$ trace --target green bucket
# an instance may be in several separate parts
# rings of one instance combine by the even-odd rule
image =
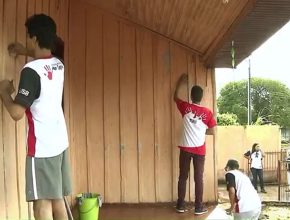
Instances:
[[[79,207],[79,212],[80,220],[98,220],[99,214],[99,207],[101,207],[102,203],[102,199],[100,195],[99,194],[91,193],[83,193],[78,195],[77,194],[77,198]]]

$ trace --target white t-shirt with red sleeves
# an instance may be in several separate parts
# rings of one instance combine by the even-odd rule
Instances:
[[[179,110],[182,115],[183,121],[183,131],[181,140],[179,146],[180,149],[188,152],[200,155],[205,155],[206,151],[205,145],[206,131],[209,128],[213,128],[216,124],[216,120],[214,119],[212,111],[205,107],[197,104],[193,104],[177,99],[176,103]]]

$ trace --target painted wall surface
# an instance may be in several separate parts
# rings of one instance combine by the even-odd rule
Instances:
[[[14,58],[9,56],[6,49],[9,43],[16,41],[26,44],[25,19],[32,14],[43,12],[53,16],[58,26],[58,33],[65,42],[66,79],[65,84],[65,112],[70,139],[70,154],[72,169],[73,193],[69,200],[74,203],[76,194],[83,192],[96,192],[103,195],[105,202],[112,203],[128,203],[167,202],[177,200],[178,162],[179,152],[177,146],[181,131],[181,117],[172,98],[175,84],[179,76],[186,71],[189,75],[189,84],[182,92],[183,99],[188,99],[189,85],[198,84],[204,88],[205,96],[202,104],[214,110],[215,84],[213,70],[205,68],[199,56],[167,39],[148,30],[100,10],[93,6],[76,1],[60,0],[0,0],[0,15],[3,19],[0,23],[1,32],[0,37],[0,80],[8,78],[14,80],[16,87],[19,81],[19,73],[22,67],[30,58],[20,57]],[[0,219],[29,219],[32,215],[32,207],[25,202],[25,158],[26,138],[25,119],[14,123],[0,101]],[[204,201],[216,201],[216,185],[215,140],[212,136],[207,138],[207,151],[204,180],[205,184]],[[193,172],[191,168],[186,200],[194,201]]]
[[[217,163],[218,179],[224,178],[224,168],[226,164],[227,160],[233,158],[238,160],[240,164],[240,168],[247,172],[248,160],[242,156],[246,151],[251,150],[253,143],[259,143],[263,152],[276,152],[281,150],[281,137],[280,130],[279,126],[217,126],[217,140],[216,145],[218,157],[217,158]]]
[[[162,202],[175,201],[177,197],[177,186],[179,170],[178,162],[179,152],[177,146],[181,130],[181,117],[173,101],[173,91],[178,77],[186,71],[189,75],[189,85],[197,83],[205,89],[205,96],[203,104],[213,109],[214,105],[214,74],[212,69],[206,69],[198,56],[169,40],[132,23],[107,13],[91,5],[75,1],[70,7],[69,40],[69,100],[70,112],[69,116],[71,145],[71,157],[74,185],[74,194],[86,191],[98,192],[103,195],[105,202],[116,203]],[[205,190],[204,195],[205,201],[215,201],[215,168],[214,137],[208,137],[205,176]],[[192,170],[186,198],[190,200],[194,200]],[[187,100],[188,88],[183,88],[182,96]]]

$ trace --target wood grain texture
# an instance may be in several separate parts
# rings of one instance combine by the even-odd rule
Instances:
[[[157,202],[163,202],[172,200],[172,149],[171,137],[172,133],[171,114],[171,100],[170,73],[171,69],[170,58],[170,53],[169,42],[159,37],[155,37],[154,40],[153,49],[155,54],[154,77],[154,92],[155,126],[155,155],[156,159],[155,163],[156,183],[156,198]]]
[[[10,116],[6,108],[3,111],[3,128],[4,160],[5,191],[6,197],[6,203],[8,218],[16,219],[19,218],[19,205],[17,181],[16,143],[15,132],[16,125],[14,121]],[[16,35],[16,21],[17,0],[13,0],[4,2],[3,37],[3,44],[5,47],[3,51],[4,57],[3,61],[4,67],[4,78],[6,79],[15,80],[15,59],[9,56],[7,50],[7,45],[10,43],[15,41]]]
[[[144,30],[140,29],[137,29],[137,34],[136,38],[137,44],[137,96],[138,134],[138,162],[139,168],[138,172],[139,178],[139,198],[140,202],[156,202],[156,186],[154,169],[155,171],[155,160],[154,139],[155,135],[154,120],[154,99],[153,76],[153,59],[152,55],[153,49],[152,35]]]
[[[176,81],[182,72],[188,72],[190,84],[196,83],[205,88],[205,98],[203,104],[211,108],[214,108],[214,78],[213,71],[204,67],[201,57],[168,39],[92,5],[86,1],[68,0],[59,1],[17,0],[8,1],[0,0],[0,13],[5,18],[0,23],[0,29],[3,30],[0,36],[0,48],[4,51],[0,55],[1,78],[13,77],[17,86],[19,79],[18,73],[26,60],[24,57],[12,58],[5,54],[8,41],[17,40],[26,44],[25,18],[37,12],[48,13],[56,19],[59,34],[65,42],[65,113],[70,140],[70,155],[72,168],[73,192],[69,199],[76,211],[75,194],[88,191],[102,194],[106,203],[129,203],[168,202],[175,201],[177,197],[178,165],[178,150],[177,146],[181,131],[181,119],[172,98]],[[33,216],[31,206],[27,209],[24,190],[24,168],[26,136],[25,131],[25,120],[18,122],[16,126],[0,102],[0,170],[6,170],[13,175],[0,175],[0,218],[27,218]],[[131,6],[138,9],[135,13],[147,22],[164,31],[173,34],[172,30],[175,24],[176,14],[169,15],[170,4],[166,2],[163,9],[161,3],[150,1],[147,9],[141,10],[147,1],[140,0],[140,4],[135,2]],[[215,158],[215,153],[212,149],[214,145],[214,139],[209,138],[207,147],[208,151],[205,188],[212,188],[205,192],[205,201],[215,201],[215,167],[211,158]],[[186,200],[194,200],[194,188],[191,169]],[[167,15],[172,16],[168,26],[163,27],[162,22]],[[177,1],[173,1],[177,9],[189,14],[186,8],[181,7]],[[187,99],[190,86],[182,90],[182,96]],[[122,0],[119,7],[126,7],[130,2]],[[3,9],[17,10],[17,14],[8,13]],[[179,24],[187,25],[184,18],[180,18]],[[6,202],[11,198],[17,202],[13,204]],[[155,16],[149,17],[152,8]],[[182,28],[178,28],[177,35],[182,32]],[[133,13],[129,6],[128,10]]]
[[[119,22],[110,17],[104,16],[103,25],[103,39],[104,47],[103,51],[104,67],[104,130],[105,152],[105,201],[114,203],[121,202],[121,149],[122,147],[120,141],[120,27]]]
[[[124,24],[120,24],[120,118],[121,164],[121,188],[122,194],[121,201],[124,202],[135,203],[139,202],[138,176],[137,137],[137,105],[136,90],[137,92],[136,83],[136,49],[135,26]]]
[[[86,114],[90,120],[87,120],[87,144],[88,148],[87,152],[88,164],[88,190],[91,192],[96,192],[104,196],[105,190],[104,181],[105,177],[104,166],[105,161],[104,154],[104,103],[104,89],[103,85],[104,80],[103,71],[103,19],[101,14],[94,12],[96,11],[88,7],[86,15],[86,22],[87,20],[86,29],[87,32],[86,37],[86,99]]]
[[[3,128],[3,111],[5,111],[2,101],[0,103],[0,122],[1,120],[0,129],[0,169],[1,173],[0,178],[0,204],[2,208],[0,210],[0,218],[1,218],[5,219],[7,214],[6,198],[7,198],[5,191],[5,179],[4,170],[5,166],[4,159],[4,152],[3,133],[4,135]],[[0,53],[0,80],[1,80],[5,79],[4,72],[4,64],[3,66],[4,53]],[[0,14],[1,18],[5,17],[4,16],[4,0],[0,0]],[[7,46],[3,44],[3,39],[4,35],[0,33],[0,47],[1,51],[5,51],[5,46]],[[0,27],[1,33],[3,33],[4,27],[4,20],[2,19],[0,21]]]
[[[72,177],[74,189],[73,196],[79,193],[86,192],[88,189],[88,169],[87,152],[86,125],[87,121],[86,112],[86,98],[85,94],[86,84],[86,53],[85,46],[86,46],[83,33],[85,33],[85,8],[81,4],[75,3],[71,8],[70,14],[75,16],[71,16],[69,34],[69,41],[68,46],[71,53],[68,60],[69,64],[72,64],[72,68],[70,68],[70,105],[75,106],[70,108],[70,147],[72,171]]]
[[[29,217],[28,209],[28,205],[26,201],[25,190],[25,173],[26,151],[26,120],[27,119],[23,118],[16,123],[16,142],[17,176],[17,180],[19,204],[19,213],[20,219],[28,219]],[[26,44],[26,29],[24,23],[26,19],[27,15],[27,11],[22,9],[27,7],[27,0],[18,1],[17,4],[16,34],[16,41],[24,45]],[[20,77],[20,73],[25,62],[25,56],[18,56],[15,61],[15,81],[16,89],[18,85]]]

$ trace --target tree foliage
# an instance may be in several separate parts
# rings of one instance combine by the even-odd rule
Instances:
[[[259,124],[264,121],[265,123],[270,121],[279,125],[283,127],[290,127],[290,89],[280,82],[272,80],[259,78],[252,78],[251,83],[251,100],[252,124]],[[232,82],[228,84],[221,89],[220,96],[218,99],[218,110],[220,114],[228,113],[232,113],[237,115],[239,124],[243,125],[247,124],[248,98],[248,84],[247,80],[240,80],[242,81]]]
[[[230,113],[225,113],[223,114],[217,114],[217,121],[218,125],[224,126],[233,125],[239,125],[238,120],[238,119],[237,115]]]

